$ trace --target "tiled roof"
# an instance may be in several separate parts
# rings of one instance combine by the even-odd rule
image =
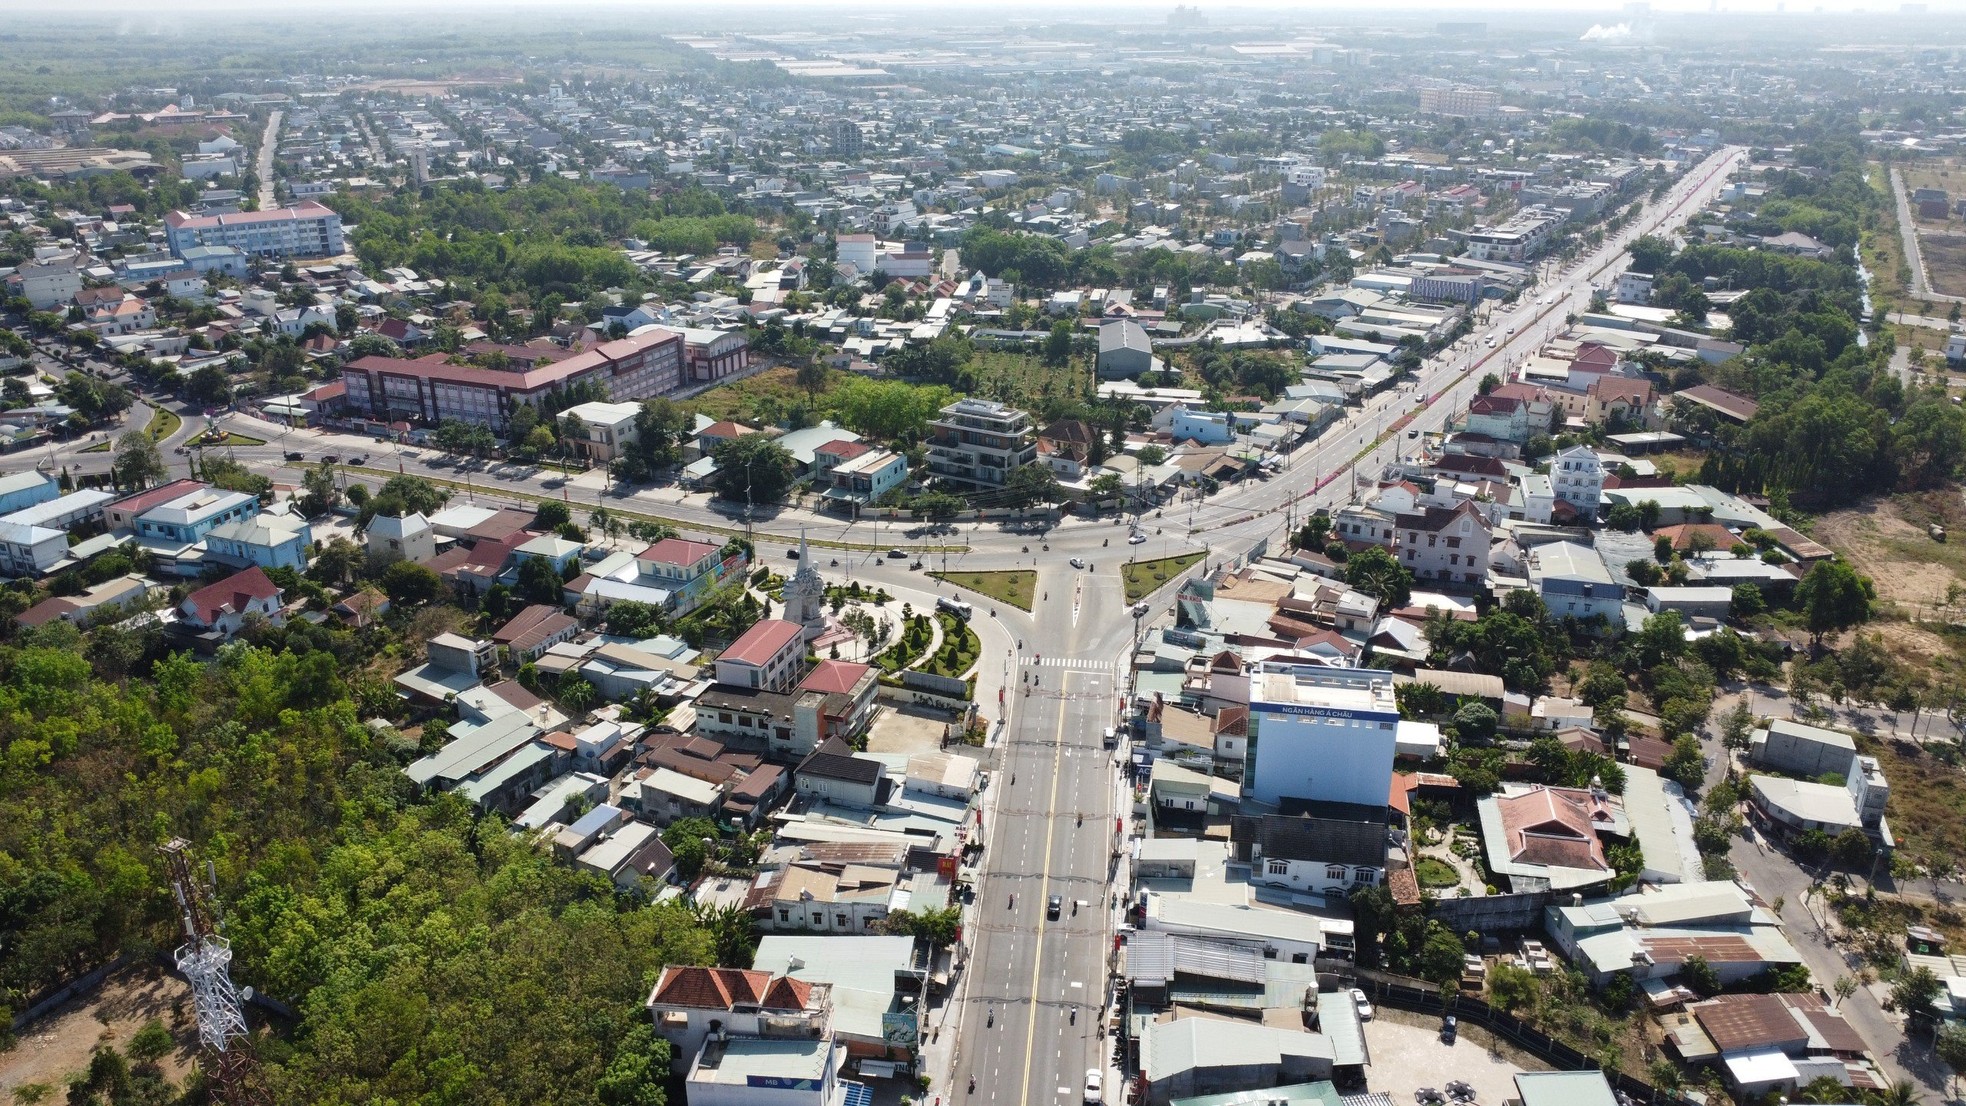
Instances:
[[[244,611],[253,600],[274,600],[280,595],[280,589],[259,566],[254,566],[192,593],[185,599],[185,604],[199,621],[208,626],[213,624],[222,614]]]
[[[741,1006],[797,1011],[804,1010],[812,989],[810,982],[784,977],[775,978],[765,971],[691,966],[666,966],[650,999],[651,1005],[729,1011]]]
[[[871,669],[868,665],[852,662],[833,660],[824,660],[819,662],[798,686],[802,690],[827,693],[850,694]]]
[[[776,619],[766,619],[758,621],[720,654],[718,660],[762,667],[795,639],[802,635],[802,629],[798,624]]]

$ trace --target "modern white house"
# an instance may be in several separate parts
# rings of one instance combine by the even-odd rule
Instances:
[[[422,563],[437,556],[436,529],[421,513],[414,512],[402,517],[378,515],[371,520],[365,535],[368,557],[379,563],[402,559]]]
[[[1556,453],[1550,462],[1550,475],[1557,498],[1573,507],[1583,520],[1594,520],[1598,514],[1605,478],[1605,468],[1595,451],[1583,445],[1574,445]]]

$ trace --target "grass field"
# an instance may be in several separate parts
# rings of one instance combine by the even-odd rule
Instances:
[[[1190,553],[1162,559],[1127,563],[1122,568],[1127,603],[1136,602],[1147,597],[1181,572],[1202,559],[1202,553]]]
[[[710,389],[685,402],[684,406],[715,420],[730,419],[751,423],[780,421],[785,411],[808,404],[808,394],[797,385],[793,367],[779,366],[757,373],[740,381]],[[832,373],[830,379],[844,379],[844,374]],[[825,393],[821,392],[822,407]]]
[[[1891,193],[1888,173],[1882,165],[1871,164],[1867,173],[1868,179],[1883,201],[1878,227],[1863,239],[1862,252],[1865,263],[1872,270],[1874,294],[1881,303],[1888,303],[1904,298],[1909,292],[1900,276],[1900,269],[1906,265],[1897,224],[1895,200]]]
[[[1033,610],[1036,588],[1036,571],[983,571],[975,572],[928,573],[933,577],[992,599],[998,600],[1028,611]]]
[[[1940,295],[1966,296],[1966,234],[1950,233],[1943,234],[1927,233],[1921,229],[1920,245],[1932,291]]]
[[[176,413],[166,408],[156,407],[153,411],[153,416],[146,430],[154,441],[161,442],[177,432],[182,425],[183,419]]]

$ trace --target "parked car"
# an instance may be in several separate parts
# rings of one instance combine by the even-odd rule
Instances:
[[[1364,991],[1358,988],[1350,989],[1350,995],[1358,1017],[1362,1021],[1371,1021],[1374,1015],[1374,1010]]]
[[[1453,1015],[1445,1015],[1443,1020],[1440,1032],[1440,1040],[1447,1045],[1455,1043],[1457,1036],[1457,1018]]]
[[[1097,1068],[1087,1070],[1085,1075],[1084,1102],[1088,1104],[1098,1104],[1103,1102],[1103,1075]]]

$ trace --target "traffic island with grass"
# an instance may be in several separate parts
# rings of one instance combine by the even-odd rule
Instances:
[[[1004,570],[1000,571],[983,571],[929,572],[930,576],[992,599],[1007,603],[1027,611],[1033,610],[1036,588],[1036,570]]]
[[[1148,561],[1128,562],[1122,568],[1127,603],[1134,603],[1152,594],[1188,568],[1202,559],[1202,553],[1188,553],[1172,557]]]

